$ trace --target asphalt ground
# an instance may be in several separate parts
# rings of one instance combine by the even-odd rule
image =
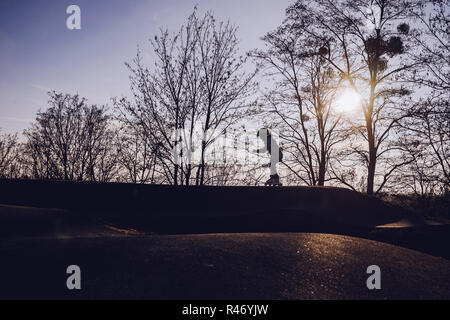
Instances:
[[[21,239],[3,238],[0,242],[0,299],[228,299],[450,299],[450,261],[416,251],[380,242],[347,236],[315,233],[237,233],[232,234],[174,235],[126,235],[91,237],[69,237],[25,238]],[[81,290],[68,290],[66,286],[67,275],[66,270],[69,265],[78,265],[81,270]],[[381,290],[369,290],[365,283],[369,276],[366,272],[368,265],[378,265],[381,270]]]

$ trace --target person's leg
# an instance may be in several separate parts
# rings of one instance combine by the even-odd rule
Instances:
[[[270,166],[270,175],[273,176],[277,175],[276,164],[278,163],[279,159],[277,159],[278,155],[272,154],[271,153]]]

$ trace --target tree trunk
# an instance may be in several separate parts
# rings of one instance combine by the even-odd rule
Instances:
[[[368,119],[366,125],[367,125],[368,141],[369,154],[368,165],[367,188],[367,194],[372,195],[374,192],[374,184],[376,165],[377,156],[376,153],[377,153],[375,145],[375,140],[374,133],[372,129],[372,118]]]
[[[324,186],[325,181],[326,163],[326,155],[324,151],[322,151],[319,165],[318,182],[318,186]]]
[[[368,144],[369,154],[368,165],[367,188],[367,194],[372,195],[374,192],[374,185],[375,175],[377,156],[377,149],[375,145],[375,128],[373,124],[373,113],[375,102],[375,89],[377,85],[377,75],[379,71],[378,66],[380,60],[381,44],[381,37],[380,30],[378,27],[376,30],[376,41],[377,45],[375,51],[375,57],[371,69],[370,85],[371,87],[369,104],[368,109],[366,115],[366,125]]]
[[[373,152],[369,152],[369,161],[368,168],[367,187],[367,194],[372,195],[374,192],[374,183],[376,164],[376,160],[374,156],[372,155],[374,154]]]
[[[205,164],[205,160],[206,142],[204,141],[202,141],[202,148],[201,157],[201,161],[200,170],[201,168],[200,175],[200,182],[199,180],[200,185],[202,185],[204,184],[204,180]]]

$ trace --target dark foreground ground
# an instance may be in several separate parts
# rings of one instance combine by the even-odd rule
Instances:
[[[216,188],[195,189],[115,184],[98,184],[0,181],[0,198],[6,205],[0,205],[0,299],[380,299],[450,299],[450,224],[431,225],[381,201],[347,190],[332,188]],[[68,265],[79,265],[82,273],[82,290],[69,291],[66,286]],[[370,264],[381,267],[381,290],[368,290],[366,269]],[[393,224],[409,228],[391,228]],[[201,210],[197,210],[197,203],[202,203]]]
[[[2,240],[0,247],[0,299],[46,299],[50,298],[63,299],[91,298],[96,299],[450,299],[450,264],[448,260],[387,244],[353,237],[324,234],[294,233],[272,234],[232,234],[117,236],[81,238]],[[79,265],[82,271],[82,288],[79,292],[66,290],[66,267],[73,264]],[[381,290],[368,290],[366,286],[366,268],[373,263],[381,267]]]

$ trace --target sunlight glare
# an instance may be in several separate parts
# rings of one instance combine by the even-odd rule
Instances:
[[[342,91],[338,96],[337,101],[336,99],[335,107],[338,112],[351,112],[357,110],[359,106],[360,108],[361,102],[361,101],[360,97],[357,92],[356,93],[353,89],[347,88],[346,88],[342,90]]]

